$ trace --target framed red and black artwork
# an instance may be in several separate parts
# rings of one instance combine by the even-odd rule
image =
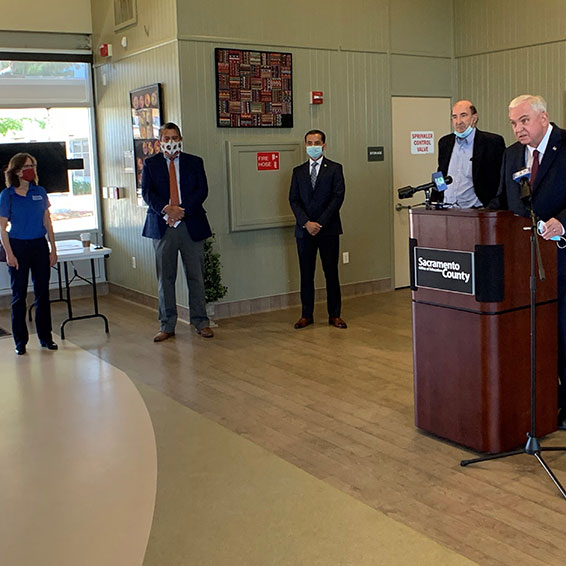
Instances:
[[[242,128],[250,127],[265,128],[289,128],[293,126],[292,100],[292,54],[288,53],[216,48],[215,55],[217,98],[217,127]]]

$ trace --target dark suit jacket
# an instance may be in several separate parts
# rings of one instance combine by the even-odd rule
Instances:
[[[545,221],[553,217],[558,219],[566,228],[566,130],[563,130],[554,125],[542,160],[540,164],[532,191],[532,201],[533,209],[537,217]],[[519,215],[529,217],[529,211],[520,198],[520,185],[512,180],[513,173],[525,168],[525,146],[517,141],[506,150],[503,158],[502,175],[498,198],[498,207],[511,210]]]
[[[344,200],[345,192],[345,184],[342,167],[340,164],[323,157],[314,190],[311,183],[310,172],[310,160],[294,168],[290,188],[289,201],[297,222],[295,228],[295,237],[301,238],[308,233],[303,227],[307,221],[314,221],[322,225],[319,236],[343,234],[339,210]]]
[[[503,154],[505,150],[505,142],[502,136],[476,129],[472,157],[472,177],[475,193],[485,207],[497,195],[500,179],[500,172]],[[438,144],[438,170],[447,176],[450,161],[456,138],[454,133],[441,137]]]
[[[185,210],[184,222],[193,241],[200,241],[212,235],[203,204],[209,194],[203,160],[199,157],[185,153],[181,153],[179,159],[179,169],[181,200],[181,205]],[[163,217],[162,210],[169,202],[169,174],[167,162],[164,155],[160,153],[145,160],[142,175],[142,194],[144,201],[149,205],[142,234],[146,237],[160,239],[166,231],[167,225]]]

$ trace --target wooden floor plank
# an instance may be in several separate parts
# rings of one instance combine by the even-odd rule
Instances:
[[[566,538],[562,534],[566,505],[534,457],[524,455],[462,468],[459,460],[474,456],[470,451],[417,430],[414,426],[410,294],[406,290],[345,300],[343,312],[350,328],[340,330],[327,326],[323,305],[317,305],[314,325],[296,332],[292,326],[299,313],[292,309],[222,320],[213,341],[197,337],[187,325],[179,323],[176,338],[155,345],[151,338],[158,329],[155,312],[113,296],[101,297],[101,311],[109,315],[111,332],[106,337],[100,321],[72,322],[65,327],[68,338],[127,373],[131,378],[148,385],[274,453],[302,469],[485,566],[562,565],[566,562]],[[566,454],[546,453],[545,459],[566,484]],[[544,445],[566,444],[563,432],[544,438]],[[64,317],[63,305],[53,305],[55,324]],[[77,314],[89,308],[88,300],[76,301]],[[0,325],[9,326],[9,312],[0,312]]]

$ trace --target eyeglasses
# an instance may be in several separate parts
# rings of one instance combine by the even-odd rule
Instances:
[[[162,137],[161,141],[167,143],[170,141],[172,141],[176,142],[180,141],[180,137],[178,136],[174,136],[168,137],[170,136],[165,136],[163,137]]]

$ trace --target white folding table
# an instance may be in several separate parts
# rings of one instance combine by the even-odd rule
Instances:
[[[81,240],[62,240],[56,242],[58,261],[54,268],[58,274],[58,281],[59,297],[50,302],[65,302],[67,306],[68,316],[61,324],[60,329],[61,338],[65,340],[65,325],[71,321],[93,318],[103,318],[105,325],[105,333],[109,332],[108,318],[99,312],[96,282],[95,259],[107,257],[113,252],[111,248],[95,246],[91,244],[89,248],[84,248]],[[94,312],[86,315],[74,316],[72,307],[70,286],[77,278],[92,286],[92,295]],[[74,264],[75,261],[83,261],[90,260],[91,272],[91,278],[89,279],[79,274]],[[69,262],[73,270],[72,277],[69,277]],[[31,322],[32,307],[29,308],[29,318]],[[61,267],[64,274],[64,283],[62,275]]]

